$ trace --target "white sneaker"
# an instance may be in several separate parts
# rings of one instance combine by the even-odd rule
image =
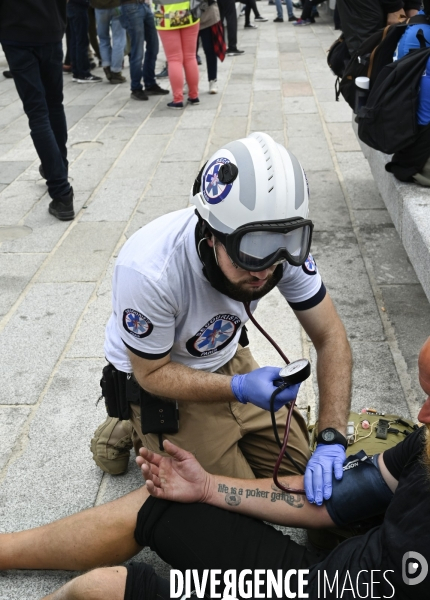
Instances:
[[[209,81],[209,94],[216,94],[218,93],[217,80],[213,80]]]

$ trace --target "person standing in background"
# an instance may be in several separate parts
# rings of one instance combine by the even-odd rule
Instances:
[[[102,81],[102,78],[92,74],[90,68],[88,55],[89,41],[88,33],[89,25],[88,9],[89,5],[89,0],[67,0],[67,18],[70,28],[70,46],[69,50],[73,76],[73,81],[80,83],[97,83]]]
[[[147,101],[150,95],[165,95],[169,93],[158,85],[155,78],[155,66],[159,48],[159,43],[154,21],[154,16],[151,10],[150,4],[143,0],[121,0],[121,13],[120,20],[122,25],[126,30],[130,39],[130,57],[131,98],[140,101]],[[145,85],[144,90],[141,82],[142,78]],[[144,46],[146,42],[146,48],[144,54]]]
[[[31,134],[36,151],[41,161],[40,172],[45,177],[51,199],[49,206],[49,213],[61,220],[72,220],[75,215],[73,205],[73,190],[68,181],[67,140],[67,126],[63,103],[63,76],[62,63],[63,59],[62,40],[66,26],[66,0],[26,0],[24,10],[23,3],[15,0],[1,0],[0,5],[0,41],[25,112],[28,118]]]
[[[217,81],[217,54],[214,46],[213,31],[213,27],[218,25],[222,30],[222,26],[220,22],[220,15],[217,3],[215,0],[209,0],[207,9],[201,13],[199,34],[201,39],[206,58],[207,70],[209,85],[209,94],[215,94],[218,92]],[[221,60],[224,60],[225,54],[225,44],[222,37],[223,51]]]
[[[102,60],[102,64],[107,80],[112,84],[118,84],[126,82],[126,78],[122,74],[122,68],[124,56],[124,51],[126,43],[126,31],[122,26],[120,20],[120,0],[91,0],[91,4],[95,11],[97,31],[100,42],[100,51]],[[111,38],[110,31],[112,31],[112,40]]]
[[[155,12],[155,23],[160,36],[168,63],[168,75],[172,87],[173,99],[167,106],[172,109],[184,109],[184,103],[183,89],[184,83],[184,69],[186,81],[188,85],[188,104],[199,104],[198,92],[199,72],[196,57],[196,49],[199,32],[199,17],[192,12],[189,0],[157,0]]]

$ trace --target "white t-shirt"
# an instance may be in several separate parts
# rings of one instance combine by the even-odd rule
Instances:
[[[195,241],[195,229],[197,222],[194,208],[190,207],[158,218],[135,233],[124,245],[118,257],[114,271],[112,299],[113,311],[106,328],[105,347],[106,358],[118,369],[125,372],[132,371],[126,348],[145,359],[157,359],[171,353],[171,360],[198,369],[213,372],[230,360],[236,351],[242,325],[248,320],[243,304],[230,298],[213,288],[202,272],[202,264],[197,253]],[[284,274],[278,285],[279,290],[294,309],[301,310],[317,305],[324,297],[325,289],[313,259],[310,254],[303,267],[295,267],[284,262]],[[258,300],[251,303],[252,312],[257,308]]]

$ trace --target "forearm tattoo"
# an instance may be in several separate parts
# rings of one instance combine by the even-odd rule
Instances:
[[[222,483],[219,483],[217,492],[225,495],[225,501],[227,505],[237,507],[241,502],[243,496],[245,499],[252,498],[260,498],[269,500],[271,502],[284,502],[295,508],[302,508],[304,505],[304,497],[300,495],[292,494],[282,491],[274,484],[272,484],[272,492],[261,490],[258,488],[244,488],[230,487]],[[288,482],[286,482],[286,486],[288,486]]]

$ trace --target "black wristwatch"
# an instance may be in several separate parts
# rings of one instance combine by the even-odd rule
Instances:
[[[317,443],[327,444],[325,445],[339,444],[343,445],[346,450],[348,445],[347,440],[340,432],[333,428],[330,427],[323,430],[318,434],[317,439]]]

